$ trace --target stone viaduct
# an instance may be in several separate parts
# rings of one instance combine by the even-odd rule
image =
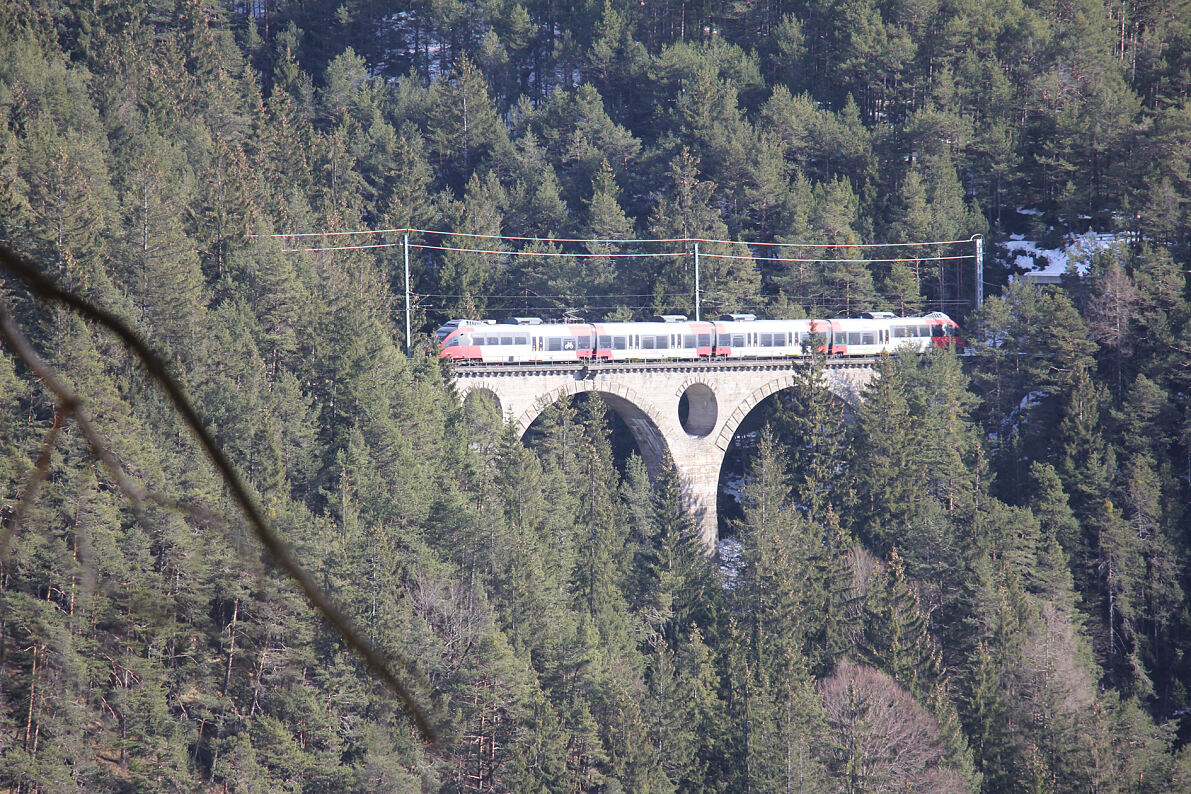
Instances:
[[[765,398],[794,384],[795,371],[807,364],[800,360],[742,361],[637,362],[585,364],[542,364],[458,366],[453,377],[460,400],[472,393],[485,393],[498,404],[507,422],[512,420],[522,436],[543,410],[561,398],[583,392],[598,392],[626,423],[650,472],[656,473],[666,451],[671,454],[686,500],[700,525],[704,544],[713,552],[717,538],[717,498],[720,473],[726,451],[743,419]],[[855,405],[862,389],[873,378],[872,359],[829,361],[823,375],[828,389],[845,401]]]

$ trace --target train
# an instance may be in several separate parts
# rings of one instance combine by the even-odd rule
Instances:
[[[535,317],[516,317],[509,321],[452,319],[437,330],[441,357],[460,364],[537,363],[796,358],[810,355],[816,349],[832,357],[873,356],[907,347],[922,352],[935,347],[957,347],[961,345],[958,324],[941,311],[914,317],[899,317],[890,312],[870,312],[856,318],[810,319],[760,319],[751,314],[727,314],[714,321],[691,321],[684,315],[659,315],[651,321],[594,323],[576,319],[548,321]]]

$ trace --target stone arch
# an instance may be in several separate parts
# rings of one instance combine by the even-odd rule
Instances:
[[[465,404],[468,399],[474,395],[480,395],[491,400],[502,417],[504,416],[504,405],[497,392],[493,389],[484,385],[469,385],[465,388],[459,389],[457,386],[457,394],[461,404]]]
[[[758,403],[775,393],[790,387],[794,384],[794,376],[787,374],[783,375],[768,382],[756,389],[740,402],[728,417],[716,438],[716,446],[722,451],[726,452],[739,426]]]
[[[584,380],[571,382],[548,391],[537,400],[533,406],[516,418],[518,433],[521,437],[545,409],[564,397],[586,392],[596,392],[602,395],[609,406],[618,414],[628,427],[636,442],[644,463],[651,474],[656,474],[663,458],[669,450],[669,445],[661,429],[663,424],[658,410],[651,402],[631,388],[621,385],[615,385],[610,388],[597,386],[593,381]]]
[[[716,444],[722,451],[726,451],[741,423],[762,400],[795,384],[796,375],[786,373],[767,382],[752,392],[740,402],[726,420],[716,438]],[[871,368],[839,370],[829,368],[824,371],[824,385],[838,398],[847,405],[855,406],[860,400],[860,391],[872,376]]]

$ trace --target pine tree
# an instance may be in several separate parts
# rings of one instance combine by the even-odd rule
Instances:
[[[572,586],[578,609],[585,611],[599,629],[603,646],[609,650],[629,647],[625,617],[626,607],[621,596],[625,573],[618,564],[622,558],[620,552],[626,541],[624,534],[625,523],[616,494],[619,479],[614,469],[604,416],[607,409],[602,400],[590,400],[581,410],[578,419],[584,431],[573,483],[582,483],[577,512],[575,568],[572,574]]]
[[[875,549],[883,553],[897,546],[904,546],[908,533],[927,502],[926,484],[918,474],[917,460],[922,449],[920,424],[913,417],[907,398],[907,383],[898,366],[890,359],[883,359],[877,366],[877,376],[867,389],[859,412],[853,453],[856,460],[866,463],[853,471],[855,504],[852,508],[858,535]]]
[[[468,249],[499,250],[504,244],[496,240],[488,240],[483,249],[474,244],[476,238],[462,237],[448,237],[445,244],[447,248],[462,249],[464,251],[444,251],[438,265],[436,277],[440,290],[448,296],[446,306],[450,316],[465,317],[484,314],[489,289],[496,280],[498,262],[491,253],[467,253]],[[463,203],[452,206],[447,219],[454,231],[475,235],[501,235],[506,194],[493,173],[485,179],[473,174],[467,185],[466,195]]]
[[[438,168],[439,177],[445,185],[458,192],[469,182],[479,165],[492,154],[509,146],[507,134],[492,103],[485,77],[466,55],[458,59],[449,77],[441,77],[433,83],[428,125],[430,150]]]
[[[859,207],[856,196],[846,180],[837,179],[815,187],[815,207],[810,223],[820,239],[830,247],[822,254],[823,281],[828,295],[834,296],[833,309],[841,316],[855,316],[874,307],[876,295],[871,272],[864,261],[860,249],[852,247],[861,240],[854,227]]]
[[[812,350],[807,366],[796,369],[789,391],[782,393],[773,420],[775,431],[787,444],[792,478],[791,489],[794,503],[800,506],[812,521],[823,521],[827,510],[844,502],[843,495],[835,492],[844,456],[845,414],[844,407],[825,385],[824,378],[826,359],[816,350]]]
[[[650,228],[652,234],[660,238],[698,239],[728,239],[729,232],[713,202],[715,185],[700,178],[698,162],[693,154],[684,148],[671,162],[668,178],[672,185],[672,192],[656,205],[651,215]],[[701,289],[708,293],[704,301],[709,310],[729,311],[739,308],[741,299],[758,293],[759,278],[747,248],[743,245],[701,244]],[[694,283],[692,261],[687,255],[671,259],[658,258],[642,289],[653,294],[653,309],[657,314],[676,310],[685,313],[693,302]],[[742,258],[727,259],[720,255]]]

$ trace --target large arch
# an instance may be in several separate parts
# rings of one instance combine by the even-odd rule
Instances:
[[[584,380],[569,383],[551,390],[540,396],[530,408],[522,412],[515,420],[519,436],[523,437],[529,428],[545,409],[563,398],[586,392],[599,393],[625,423],[634,438],[643,460],[651,475],[656,475],[665,456],[669,451],[669,445],[662,431],[661,415],[656,407],[642,395],[625,385],[617,385],[611,388],[602,388],[592,381]]]
[[[776,393],[795,386],[796,376],[786,374],[765,382],[753,390],[742,400],[728,417],[717,435],[716,444],[720,449],[726,451],[741,424],[760,402]],[[857,370],[858,375],[849,374],[848,370],[825,369],[823,373],[824,386],[846,406],[854,407],[859,404],[861,391],[871,378],[872,369]]]
[[[461,391],[456,390],[461,404],[466,405],[468,400],[474,396],[480,396],[491,401],[503,417],[504,413],[503,404],[497,392],[492,389],[485,386],[474,386]]]
[[[716,445],[722,452],[716,474],[716,489],[715,498],[718,512],[725,469],[733,458],[732,446],[742,425],[760,408],[765,400],[795,386],[795,378],[785,377],[766,382],[754,389],[744,397],[722,427],[716,438]],[[872,371],[865,369],[857,376],[833,377],[839,373],[828,370],[824,372],[824,385],[834,398],[839,408],[845,415],[859,405],[864,386],[870,379]]]

